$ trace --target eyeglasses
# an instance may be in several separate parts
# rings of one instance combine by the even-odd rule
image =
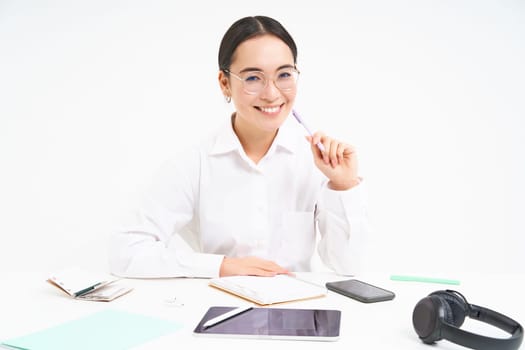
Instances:
[[[266,88],[269,81],[264,72],[260,71],[248,71],[236,74],[226,69],[223,71],[233,76],[242,82],[244,91],[249,94],[254,95],[258,94],[265,88]],[[272,80],[278,89],[284,92],[290,91],[295,89],[298,78],[300,72],[294,67],[281,68]]]

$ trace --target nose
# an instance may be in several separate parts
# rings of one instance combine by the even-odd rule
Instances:
[[[269,101],[273,101],[277,99],[280,96],[281,92],[277,87],[275,84],[274,80],[268,80],[268,81],[265,87],[261,90],[260,94],[260,98]]]

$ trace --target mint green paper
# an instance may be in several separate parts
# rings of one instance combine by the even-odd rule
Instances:
[[[19,349],[46,350],[112,350],[127,349],[140,344],[175,331],[183,326],[179,323],[121,311],[111,310],[105,310],[86,317],[71,321],[24,336],[5,341],[1,344]]]

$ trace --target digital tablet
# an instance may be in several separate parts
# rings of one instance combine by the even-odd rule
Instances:
[[[312,309],[271,308],[265,307],[255,307],[209,327],[203,327],[207,321],[234,309],[235,307],[215,306],[209,308],[193,332],[196,336],[213,336],[243,338],[274,339],[297,340],[332,341],[338,340],[340,331],[341,310]]]

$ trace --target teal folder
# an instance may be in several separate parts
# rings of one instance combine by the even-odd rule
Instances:
[[[16,338],[10,339],[2,342],[2,346],[6,346],[15,349],[48,350],[73,350],[112,350],[127,349],[153,339],[173,332],[182,327],[180,323],[122,311],[112,310],[106,310],[78,319],[74,320],[40,331]]]

